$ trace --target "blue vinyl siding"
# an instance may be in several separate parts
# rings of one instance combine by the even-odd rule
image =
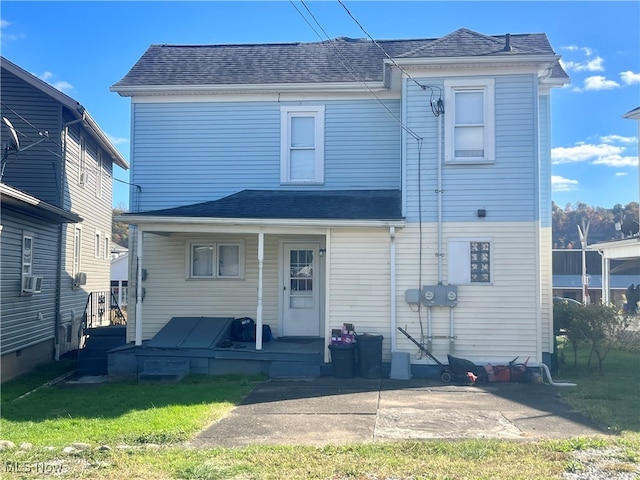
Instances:
[[[309,105],[325,105],[325,185],[312,187],[284,186],[280,184],[280,107],[289,103],[268,102],[198,103],[139,103],[133,105],[133,154],[132,183],[142,186],[141,194],[134,193],[131,203],[131,211],[151,210],[217,199],[244,189],[316,188],[325,189],[400,189],[401,127],[381,104],[374,100],[357,101],[323,101],[305,102]],[[400,100],[386,102],[388,108],[399,117]]]
[[[0,348],[3,355],[54,338],[55,306],[58,248],[60,237],[58,225],[43,221],[3,206],[2,218],[3,228],[1,234],[2,241],[1,258],[2,263],[0,289],[2,300],[2,315],[1,322],[2,336]],[[21,295],[22,243],[23,233],[33,236],[33,255],[32,274],[44,277],[41,293]],[[38,317],[42,314],[42,320]]]
[[[495,77],[495,111],[496,157],[495,164],[481,165],[442,165],[443,221],[477,221],[476,213],[477,209],[486,209],[488,221],[531,221],[537,219],[537,154],[536,135],[537,131],[535,78],[530,75],[510,75]],[[407,171],[406,214],[408,221],[418,221],[418,189],[422,192],[422,221],[436,221],[437,157],[437,137],[438,119],[432,115],[428,102],[429,94],[411,83],[407,83],[406,119],[410,128],[425,139],[420,155],[421,171],[420,188],[418,188],[417,167],[418,163],[417,142],[410,136],[406,135]],[[443,83],[430,81],[431,85]]]
[[[539,111],[540,159],[540,221],[542,227],[552,228],[552,214],[551,210],[552,204],[552,198],[551,173],[552,175],[550,152],[551,147],[550,138],[550,95],[542,95],[539,100]]]

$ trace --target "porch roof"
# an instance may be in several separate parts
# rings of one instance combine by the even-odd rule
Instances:
[[[317,190],[313,191],[287,190],[244,190],[217,200],[165,209],[127,214],[122,215],[123,220],[134,224],[138,221],[143,223],[161,220],[168,221],[182,219],[271,220],[288,221],[292,220],[319,221],[353,221],[394,222],[403,221],[401,203],[401,193],[397,190]]]

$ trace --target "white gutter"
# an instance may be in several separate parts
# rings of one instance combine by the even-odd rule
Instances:
[[[114,216],[114,221],[135,225],[143,224],[148,225],[158,224],[167,225],[233,225],[266,226],[307,227],[321,227],[325,228],[336,227],[404,227],[406,223],[404,220],[337,220],[285,219],[260,219],[252,218],[248,219],[232,218],[197,217],[167,217],[152,215],[142,215],[129,214]]]
[[[120,96],[153,95],[179,94],[183,95],[204,94],[213,94],[273,92],[285,93],[306,92],[320,93],[325,92],[340,93],[361,92],[365,87],[368,91],[383,92],[388,90],[383,81],[355,83],[351,82],[291,84],[282,83],[270,84],[232,84],[222,85],[218,84],[202,85],[150,85],[114,86],[110,87],[110,91],[117,92]]]
[[[396,351],[396,333],[397,329],[396,326],[397,322],[396,313],[396,254],[395,231],[395,227],[389,227],[390,241],[390,299],[391,341],[391,351],[392,353]]]

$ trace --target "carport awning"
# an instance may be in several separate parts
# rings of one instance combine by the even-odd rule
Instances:
[[[401,193],[397,190],[324,190],[318,191],[256,190],[244,190],[235,194],[216,200],[166,209],[121,215],[118,219],[133,224],[168,222],[182,222],[191,223],[209,221],[251,223],[265,222],[270,223],[276,222],[301,224],[308,223],[328,225],[335,224],[386,224],[396,226],[404,226],[401,204]]]

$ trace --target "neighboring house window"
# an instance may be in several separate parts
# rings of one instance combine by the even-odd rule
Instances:
[[[303,184],[310,183],[316,184],[324,182],[324,107],[285,106],[281,108],[281,183]]]
[[[33,237],[29,235],[23,235],[22,244],[22,275],[25,276],[31,275],[33,270]]]
[[[96,197],[100,199],[102,198],[103,182],[103,166],[102,153],[103,152],[99,151],[97,157],[97,163],[96,186]]]
[[[495,119],[494,82],[491,78],[481,80],[445,80],[445,160],[449,163],[491,163],[495,161]]]
[[[105,259],[109,259],[110,257],[110,247],[109,249],[110,242],[108,236],[105,236],[104,243],[104,257]]]
[[[74,235],[73,265],[73,271],[74,279],[76,274],[80,272],[81,264],[80,259],[81,261],[81,252],[82,232],[82,228],[76,227]]]
[[[86,154],[86,142],[85,137],[81,134],[79,145],[79,185],[84,186],[87,182]]]
[[[463,284],[491,284],[493,280],[492,277],[492,242],[486,239],[460,240],[450,240],[448,244],[448,259],[449,283],[454,285]]]
[[[95,251],[94,254],[95,258],[100,258],[101,256],[101,247],[102,245],[101,240],[101,236],[99,231],[96,231],[95,236],[95,243],[94,247]]]
[[[228,279],[232,279],[243,278],[244,272],[244,244],[235,242],[215,243],[193,242],[189,244],[188,260],[189,264],[189,278]]]

